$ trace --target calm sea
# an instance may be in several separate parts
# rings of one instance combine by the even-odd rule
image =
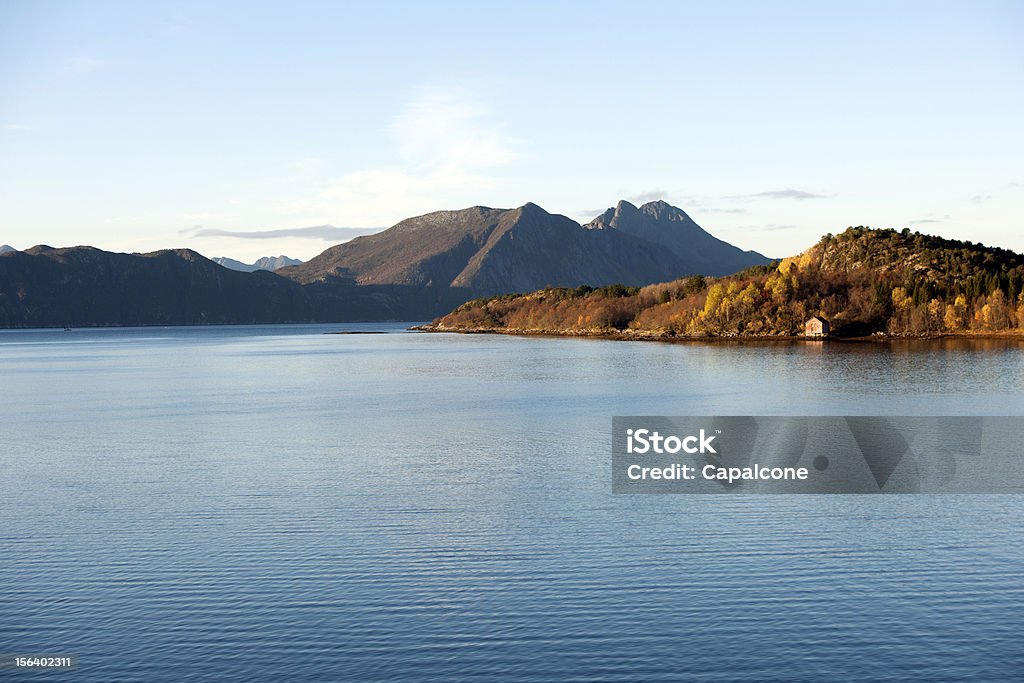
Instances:
[[[615,496],[609,492],[611,415],[884,414],[1024,415],[1024,348],[1001,342],[909,344],[667,344],[407,333],[400,324],[0,332],[0,652],[75,654],[77,671],[23,676],[26,680],[113,681],[676,681],[1020,681],[1024,667],[1024,496]],[[389,332],[375,335],[331,335],[336,330]]]

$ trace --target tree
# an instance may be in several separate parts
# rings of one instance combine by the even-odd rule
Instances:
[[[929,328],[929,332],[934,331],[939,331],[942,329],[944,320],[945,304],[939,299],[934,298],[929,301],[927,309],[928,313]]]
[[[890,330],[895,333],[906,333],[910,328],[910,316],[913,305],[913,299],[909,296],[905,287],[895,287],[892,291],[891,296],[894,312],[889,324]]]
[[[721,284],[717,283],[709,287],[703,310],[706,315],[714,314],[718,309],[724,298],[725,294],[725,289]]]
[[[946,307],[944,315],[944,324],[947,330],[954,331],[962,330],[966,327],[967,319],[967,301],[965,295],[961,294],[956,296],[953,304]]]
[[[1007,305],[1005,296],[1001,289],[995,289],[989,297],[987,302],[982,308],[982,322],[984,329],[991,331],[1003,330],[1009,327],[1009,308]]]

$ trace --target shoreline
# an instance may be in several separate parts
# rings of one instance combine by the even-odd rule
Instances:
[[[829,336],[817,338],[800,335],[744,335],[722,336],[675,336],[648,331],[584,330],[555,330],[472,328],[441,328],[428,324],[410,327],[411,331],[433,333],[476,334],[483,335],[490,334],[527,337],[602,339],[614,341],[633,341],[675,343],[709,342],[714,343],[750,343],[799,342],[820,344],[825,343],[876,343],[911,342],[973,339],[978,340],[997,340],[1016,341],[1024,344],[1024,330],[1000,332],[973,332],[945,333],[930,335],[895,335],[881,334],[852,337]]]

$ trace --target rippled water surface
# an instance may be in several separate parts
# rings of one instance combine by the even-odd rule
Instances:
[[[508,681],[1021,680],[1024,659],[1024,496],[612,496],[609,475],[611,415],[905,414],[1024,415],[1024,349],[1011,343],[851,344],[669,344],[404,333],[400,324],[0,332],[0,651],[77,654],[77,671],[28,675],[31,680]],[[336,330],[387,330],[381,335],[327,335]]]

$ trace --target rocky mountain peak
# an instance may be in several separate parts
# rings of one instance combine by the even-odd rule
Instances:
[[[691,221],[690,217],[682,210],[662,200],[656,200],[642,205],[638,211],[648,215],[657,220],[672,221]]]

